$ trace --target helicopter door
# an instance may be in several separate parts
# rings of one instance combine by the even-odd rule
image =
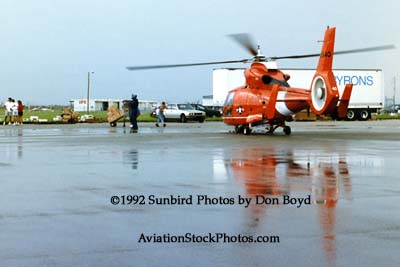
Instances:
[[[247,96],[247,114],[249,115],[254,114],[258,112],[260,108],[260,103],[259,98],[257,95],[250,93]]]

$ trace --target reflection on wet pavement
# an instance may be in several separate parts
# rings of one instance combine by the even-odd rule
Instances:
[[[138,168],[139,162],[138,155],[138,151],[135,149],[133,149],[133,150],[125,152],[124,155],[125,161],[127,164],[131,164],[133,170],[137,170]]]
[[[282,195],[290,196],[288,197],[310,194],[317,209],[318,218],[322,233],[321,237],[327,260],[329,266],[334,266],[336,255],[335,210],[340,194],[340,188],[342,186],[347,199],[352,199],[351,192],[351,180],[346,160],[344,155],[334,155],[330,152],[314,154],[304,150],[289,149],[285,150],[269,147],[263,148],[258,147],[254,148],[247,148],[234,152],[235,157],[226,160],[226,166],[231,176],[245,187],[246,195],[252,198],[252,204],[249,208],[249,227],[256,227],[260,224],[267,223],[268,219],[267,210],[269,206],[282,203]]]

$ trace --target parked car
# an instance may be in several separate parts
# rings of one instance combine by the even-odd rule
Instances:
[[[178,121],[182,122],[193,121],[197,121],[201,123],[203,123],[205,119],[206,115],[204,111],[195,110],[193,106],[189,104],[167,104],[168,108],[164,110],[164,114],[166,121]]]
[[[200,104],[190,104],[197,110],[203,111],[205,112],[207,117],[219,117],[221,116],[221,112],[218,110],[216,110],[212,109]]]

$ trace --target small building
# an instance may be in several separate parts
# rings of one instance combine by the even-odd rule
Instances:
[[[115,104],[119,109],[122,109],[124,99],[89,99],[89,110],[90,112],[97,111],[107,111],[109,107]],[[74,99],[70,100],[70,105],[73,110],[77,112],[83,112],[87,111],[87,99]],[[141,100],[139,98],[139,109],[142,111],[147,111],[152,110],[153,106],[157,105],[157,101]]]
[[[118,99],[89,99],[89,110],[90,112],[97,111],[107,111],[108,107],[114,104],[116,104],[118,108],[122,107],[122,103],[121,105],[122,100]],[[73,110],[77,112],[83,112],[87,111],[88,106],[87,103],[87,99],[74,99],[70,100],[70,105]]]

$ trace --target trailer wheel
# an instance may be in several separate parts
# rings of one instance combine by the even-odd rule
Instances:
[[[364,109],[360,111],[358,115],[358,119],[362,121],[364,121],[368,120],[369,117],[370,119],[370,115],[368,110],[364,110]]]
[[[346,115],[346,120],[352,121],[356,119],[356,115],[354,110],[350,109],[348,109]]]

